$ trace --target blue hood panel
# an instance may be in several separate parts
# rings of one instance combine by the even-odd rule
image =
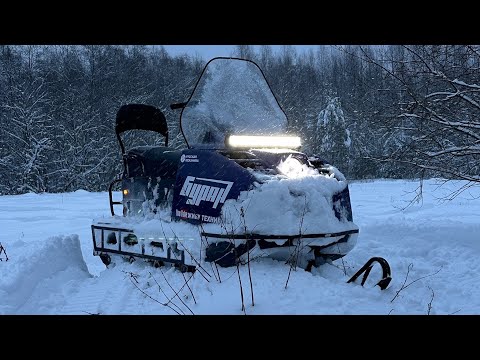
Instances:
[[[242,191],[251,190],[255,179],[250,172],[231,160],[211,150],[190,149],[182,151],[174,189],[174,194],[172,208],[172,218],[184,220],[194,224],[205,223],[216,223],[220,222],[221,209],[225,201],[229,199],[237,199]]]

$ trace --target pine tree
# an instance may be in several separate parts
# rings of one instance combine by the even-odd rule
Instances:
[[[333,165],[340,168],[345,174],[348,170],[350,147],[351,143],[350,132],[347,127],[345,117],[339,97],[328,98],[327,107],[318,114],[316,132],[317,155],[327,160]]]

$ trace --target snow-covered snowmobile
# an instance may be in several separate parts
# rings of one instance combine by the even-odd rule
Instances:
[[[115,130],[122,152],[124,169],[122,177],[112,182],[109,190],[112,218],[97,220],[92,227],[94,251],[108,267],[115,255],[131,259],[142,258],[159,266],[169,262],[184,271],[193,271],[204,262],[214,262],[223,267],[235,265],[254,249],[263,255],[295,262],[307,269],[345,256],[355,245],[359,230],[353,220],[347,181],[340,171],[317,156],[300,153],[301,139],[289,132],[288,120],[271,89],[261,69],[252,61],[234,58],[214,58],[207,63],[189,99],[183,103],[172,104],[171,109],[180,109],[180,130],[187,145],[182,150],[168,147],[169,133],[165,117],[159,109],[148,105],[130,104],[122,106],[117,113]],[[139,146],[126,150],[121,134],[129,130],[148,130],[164,135],[164,146]],[[123,201],[113,201],[113,186],[121,181]],[[123,205],[123,216],[115,216],[114,205]]]

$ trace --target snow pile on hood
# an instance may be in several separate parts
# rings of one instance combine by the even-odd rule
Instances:
[[[319,175],[318,170],[307,166],[307,165],[301,163],[290,155],[276,167],[283,174],[290,178],[296,178],[303,177],[309,175]]]
[[[273,176],[267,176],[263,174],[255,174],[259,180],[263,182],[250,191],[242,192],[237,200],[227,200],[222,208],[223,224],[205,224],[204,228],[206,232],[237,234],[247,232],[274,235],[289,235],[339,232],[358,228],[355,224],[337,219],[333,207],[333,195],[344,190],[348,185],[344,177],[337,169],[332,166],[328,168],[329,174],[322,175],[316,170],[301,164],[295,159],[289,157],[279,166],[279,170],[285,175]]]

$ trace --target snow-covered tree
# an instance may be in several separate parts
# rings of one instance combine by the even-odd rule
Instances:
[[[52,161],[48,152],[52,150],[51,118],[48,109],[49,101],[45,78],[38,67],[39,60],[42,56],[42,50],[36,46],[28,46],[17,50],[11,49],[5,53],[4,63],[4,75],[8,80],[4,87],[4,96],[1,105],[1,126],[0,135],[3,143],[0,147],[6,156],[1,158],[0,162],[7,177],[4,182],[10,193],[42,192],[47,190],[46,177]],[[9,66],[14,59],[21,59],[22,55],[25,61],[16,63],[15,68]]]
[[[316,132],[317,154],[326,159],[334,165],[342,169],[343,172],[347,172],[349,163],[351,140],[350,133],[346,121],[339,97],[334,97],[329,99],[326,108],[319,113],[317,120]]]
[[[252,45],[237,45],[232,53],[233,56],[245,59],[254,60],[256,54],[254,49]]]
[[[258,48],[243,44],[235,49],[235,55],[254,59],[262,68],[275,95],[288,117],[288,131],[302,136],[304,152],[317,154],[329,160],[350,178],[394,177],[403,178],[438,175],[467,179],[478,183],[479,163],[480,69],[480,47],[467,45],[403,46],[319,46],[314,53],[298,53],[289,45],[277,51],[266,45]],[[178,122],[179,112],[169,109],[170,103],[186,101],[205,64],[203,59],[186,56],[171,57],[163,47],[98,45],[90,46],[22,46],[0,45],[0,194],[33,191],[70,191],[80,188],[96,191],[104,190],[121,169],[120,155],[114,132],[115,113],[121,105],[134,102],[154,105],[164,112],[169,125],[170,144],[178,149],[185,146]],[[163,138],[143,135],[127,134],[126,144],[163,143]]]
[[[395,108],[394,116],[389,119],[388,123],[394,136],[387,144],[390,148],[387,154],[379,158],[401,170],[405,166],[416,169],[417,176],[424,175],[469,180],[473,184],[479,184],[480,136],[480,76],[478,71],[480,63],[480,47],[464,45],[444,45],[418,46],[402,46],[389,58],[380,60],[365,55],[367,61],[376,65],[390,77],[390,85],[385,91],[392,95],[391,103]]]

